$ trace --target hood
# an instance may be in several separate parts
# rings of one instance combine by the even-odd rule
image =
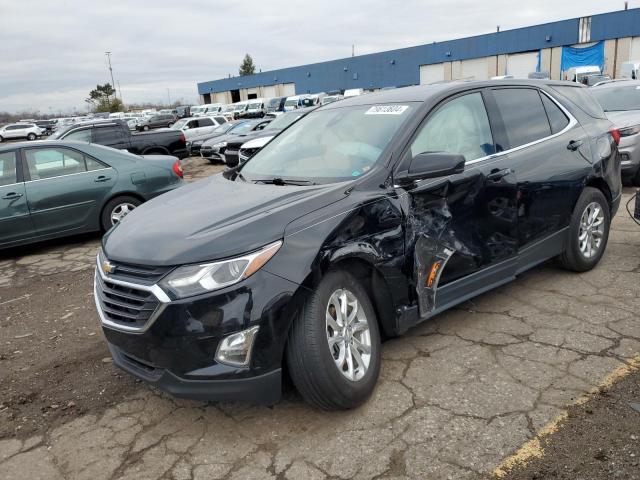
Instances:
[[[227,134],[225,133],[208,133],[206,134],[196,135],[188,139],[189,142],[202,141],[206,141],[213,138],[217,138],[221,136],[225,136]]]
[[[282,238],[286,227],[289,223],[318,209],[346,198],[344,183],[313,186],[280,186],[230,181],[219,174],[169,192],[142,205],[126,216],[122,222],[106,234],[103,240],[103,247],[108,258],[119,262],[142,265],[169,266],[209,261],[243,254]]]
[[[615,127],[619,129],[637,125],[640,125],[640,110],[631,110],[627,111],[614,111],[606,112],[607,118],[613,123]]]
[[[231,137],[230,139],[225,139],[229,146],[235,146],[239,147],[245,143],[252,140],[267,137],[271,138],[275,136],[282,131],[280,129],[268,129],[249,133],[244,135]]]
[[[245,142],[240,140],[245,138],[253,132],[248,132],[241,134],[235,134],[231,133],[220,136],[215,137],[208,140],[203,143],[203,146],[212,146],[217,143],[224,142],[228,142],[226,143],[232,142],[237,140],[241,143]]]

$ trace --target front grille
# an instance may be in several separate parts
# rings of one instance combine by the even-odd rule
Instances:
[[[153,266],[143,266],[110,261],[114,268],[113,276],[117,277],[120,280],[151,285],[156,283],[169,271],[171,267]]]
[[[101,275],[97,273],[96,278],[96,293],[99,306],[105,318],[110,321],[123,327],[139,329],[143,328],[147,323],[160,304],[156,296],[150,291],[129,286],[125,286],[112,282],[108,278],[103,279]]]

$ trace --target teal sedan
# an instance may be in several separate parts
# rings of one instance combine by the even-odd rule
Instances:
[[[178,187],[184,184],[180,160],[170,156],[149,156],[143,157],[99,145],[79,142],[43,141],[24,143],[13,143],[0,148],[0,249],[53,238],[100,230],[106,231],[119,222],[132,210],[145,201]]]

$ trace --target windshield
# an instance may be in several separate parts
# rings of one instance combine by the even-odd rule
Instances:
[[[247,132],[252,130],[252,129],[255,124],[250,122],[241,122],[243,123],[236,124],[231,130],[234,134]]]
[[[252,158],[242,169],[243,176],[249,180],[278,178],[307,180],[317,183],[328,183],[352,179],[368,172],[376,163],[398,129],[409,117],[413,107],[409,104],[403,105],[371,105],[315,111],[301,119],[281,134],[277,136]]]
[[[220,125],[213,130],[212,132],[215,133],[224,133],[231,129],[234,125],[233,123],[226,123],[221,125]]]
[[[235,106],[235,111],[240,111],[245,109],[246,108],[246,104],[240,104]]]
[[[182,119],[173,124],[171,128],[174,129],[178,130],[185,126],[188,122],[190,120]]]
[[[304,113],[295,113],[287,113],[279,116],[269,123],[263,130],[276,129],[284,129],[286,128],[304,115]]]
[[[285,102],[285,106],[294,106],[298,104],[298,99],[287,99]]]
[[[629,86],[603,87],[603,88],[596,87],[589,90],[597,100],[606,112],[619,111],[640,110],[640,83]]]
[[[248,105],[248,109],[251,110],[255,110],[261,108],[261,103],[251,103]]]
[[[199,113],[203,111],[205,107],[201,106],[197,106],[199,107],[192,107],[190,110],[191,113]]]

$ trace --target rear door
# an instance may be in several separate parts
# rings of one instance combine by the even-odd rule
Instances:
[[[585,138],[585,132],[575,119],[558,103],[545,93],[535,88],[520,87],[496,88],[491,91],[503,128],[500,140],[508,151],[510,167],[515,170],[518,181],[518,245],[522,255],[521,261],[523,268],[531,263],[536,263],[536,258],[548,257],[561,252],[563,247],[563,228],[568,226],[574,205],[583,187],[583,182],[591,168],[589,145]]]
[[[22,177],[22,173],[19,169],[19,164],[17,151],[0,152],[0,246],[5,246],[34,236],[34,230],[28,207],[25,186]]]
[[[117,172],[107,165],[75,149],[64,147],[35,147],[22,150],[26,195],[35,230],[38,235],[47,235],[76,230],[81,231],[97,230],[99,226],[99,218],[100,208],[105,198],[117,181]]]
[[[473,292],[509,278],[514,275],[517,250],[517,221],[515,210],[517,192],[515,174],[509,169],[507,157],[496,152],[497,147],[493,137],[494,126],[490,122],[483,92],[478,90],[463,93],[444,101],[430,113],[403,154],[402,165],[406,165],[417,154],[428,152],[444,152],[464,155],[466,161],[464,173],[419,182],[408,191],[407,222],[407,249],[414,273],[422,317]],[[435,296],[439,291],[437,304]]]
[[[97,126],[92,129],[93,142],[103,145],[118,149],[127,149],[129,146],[129,142],[123,130],[119,127],[111,125],[109,126]]]

